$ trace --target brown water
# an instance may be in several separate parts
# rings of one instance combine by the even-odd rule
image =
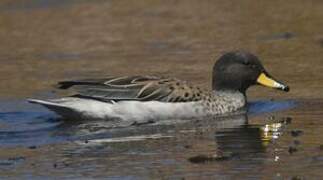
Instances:
[[[0,177],[21,178],[93,178],[138,179],[236,179],[240,178],[269,179],[321,179],[323,164],[323,98],[323,19],[323,2],[319,0],[284,0],[263,1],[249,0],[232,2],[223,0],[197,1],[188,0],[160,1],[142,0],[138,1],[68,0],[1,0],[0,5],[0,99]],[[78,78],[99,77],[106,75],[123,75],[144,74],[172,76],[191,81],[205,87],[210,87],[211,69],[216,58],[223,53],[235,49],[245,49],[258,55],[269,72],[282,81],[290,85],[291,91],[287,94],[259,87],[249,89],[250,110],[248,114],[223,118],[186,121],[171,120],[162,124],[113,129],[108,122],[61,122],[55,115],[40,107],[26,103],[23,99],[31,97],[43,98],[55,96],[52,85],[59,80]]]

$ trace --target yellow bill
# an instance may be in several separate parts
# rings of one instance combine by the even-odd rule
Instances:
[[[261,84],[261,85],[273,88],[282,90],[287,92],[289,91],[289,87],[288,86],[281,83],[275,80],[264,73],[261,73],[257,79],[257,83]]]

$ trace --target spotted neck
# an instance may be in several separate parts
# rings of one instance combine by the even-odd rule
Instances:
[[[246,105],[246,98],[244,94],[238,91],[213,91],[214,101],[214,102],[216,105],[215,107],[216,111],[221,113],[222,114],[233,112],[237,111],[242,108]]]

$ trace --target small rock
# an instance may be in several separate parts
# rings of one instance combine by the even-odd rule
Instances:
[[[63,162],[64,166],[67,167],[70,165],[66,162]]]
[[[290,179],[293,180],[303,180],[305,179],[299,176],[294,176]]]
[[[295,34],[290,32],[286,32],[282,34],[281,33],[281,37],[285,39],[290,39],[296,36],[295,35]]]
[[[281,122],[282,123],[286,124],[290,124],[292,122],[292,118],[290,117],[284,117]]]
[[[54,168],[57,168],[57,164],[55,162],[53,165]]]
[[[233,154],[229,152],[228,153],[224,153],[221,155],[199,155],[192,157],[188,159],[191,163],[198,163],[198,164],[211,162],[216,161],[221,161],[230,160],[233,156]]]
[[[36,146],[30,146],[27,148],[32,149],[36,149],[38,147]]]
[[[303,134],[303,131],[301,130],[291,130],[291,134],[294,138],[295,137],[299,136]]]
[[[289,153],[292,154],[298,151],[298,149],[296,147],[290,146],[288,150]]]
[[[135,121],[130,125],[134,126],[139,126],[143,125],[152,124],[156,122],[152,120],[150,120],[143,122],[139,122]]]

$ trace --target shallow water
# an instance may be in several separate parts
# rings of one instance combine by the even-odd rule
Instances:
[[[321,137],[323,130],[323,72],[323,31],[323,3],[318,0],[255,1],[231,2],[222,0],[202,1],[109,1],[95,0],[91,1],[61,0],[2,0],[0,4],[0,64],[0,177],[40,179],[47,177],[52,178],[166,179],[240,179],[320,179],[323,162],[323,141]],[[116,125],[112,122],[93,121],[89,122],[62,121],[54,114],[39,106],[26,103],[25,98],[46,98],[58,96],[52,85],[58,80],[111,75],[144,74],[173,76],[190,81],[207,88],[209,87],[211,68],[216,58],[221,54],[232,49],[246,49],[258,55],[269,72],[275,77],[291,86],[290,93],[283,93],[261,87],[251,88],[248,93],[250,103],[248,113],[225,117],[187,120],[170,120],[146,125],[111,128]]]

